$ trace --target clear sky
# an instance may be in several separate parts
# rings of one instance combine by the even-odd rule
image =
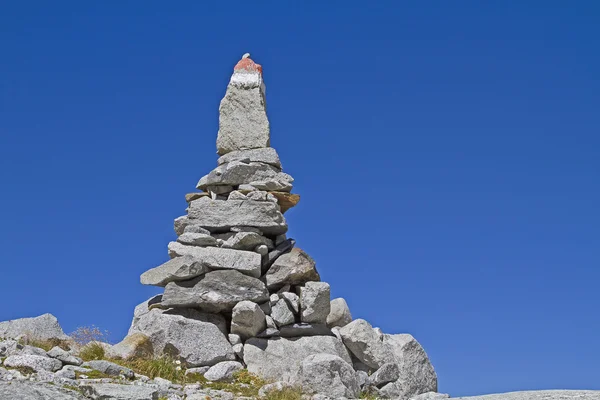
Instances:
[[[179,1],[4,1],[0,2],[0,275],[3,303],[0,320],[54,313],[68,333],[90,323],[110,331],[115,342],[127,333],[134,306],[161,290],[139,285],[139,274],[168,260],[166,244],[175,238],[171,220],[185,212],[184,194],[193,191],[197,180],[216,166],[215,141],[218,128],[218,106],[235,63],[246,51],[264,67],[272,140],[286,171],[296,177],[295,192],[303,196],[299,206],[287,213],[291,237],[316,260],[322,279],[332,284],[332,295],[346,297],[354,317],[364,318],[389,333],[412,333],[426,349],[439,376],[439,389],[453,396],[524,389],[561,388],[600,389],[600,3],[596,1],[389,1]]]

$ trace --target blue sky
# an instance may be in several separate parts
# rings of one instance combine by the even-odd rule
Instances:
[[[295,192],[303,196],[300,205],[286,214],[292,238],[316,260],[322,278],[332,284],[332,296],[345,296],[355,317],[365,318],[388,333],[412,333],[426,349],[439,375],[439,389],[454,396],[525,389],[560,388],[600,389],[600,299],[598,285],[600,278],[600,51],[600,4],[593,1],[543,1],[272,2],[44,1],[1,2],[0,9],[0,260],[3,301],[0,320],[54,313],[68,332],[90,323],[110,331],[115,341],[126,335],[134,306],[160,290],[139,285],[139,274],[167,260],[167,243],[175,238],[171,221],[185,211],[184,194],[193,190],[198,179],[216,166],[215,142],[218,125],[218,107],[235,62],[247,51],[264,67],[272,140],[287,172],[296,177]]]

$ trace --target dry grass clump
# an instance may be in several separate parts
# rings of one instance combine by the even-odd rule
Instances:
[[[182,362],[169,356],[162,356],[158,357],[150,357],[146,358],[140,357],[127,360],[112,360],[121,365],[132,369],[135,373],[147,376],[152,379],[158,377],[169,380],[175,383],[186,383],[186,378],[185,371],[182,367]]]
[[[302,400],[302,392],[300,388],[294,387],[287,387],[280,390],[274,390],[267,392],[265,397],[262,399],[267,400]]]
[[[86,345],[79,350],[79,356],[82,360],[86,361],[101,360],[106,360],[105,349],[100,342],[91,342]]]
[[[59,347],[64,350],[69,351],[71,347],[71,343],[69,341],[56,338],[46,339],[37,339],[29,336],[25,336],[19,340],[19,344],[28,345],[40,348],[46,351],[50,350],[54,347]]]

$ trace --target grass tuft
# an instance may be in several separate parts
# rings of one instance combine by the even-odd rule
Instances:
[[[91,342],[86,345],[80,349],[79,353],[79,357],[85,361],[100,360],[105,359],[105,350],[103,346],[97,342]]]
[[[175,383],[185,383],[186,381],[185,371],[182,367],[180,361],[168,356],[161,356],[163,357],[141,358],[137,358],[126,360],[112,360],[115,362],[131,369],[136,373],[145,375],[152,379],[158,377],[169,380]]]

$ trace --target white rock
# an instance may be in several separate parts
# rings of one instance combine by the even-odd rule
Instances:
[[[64,333],[57,320],[52,314],[44,314],[40,316],[32,318],[25,318],[1,322],[0,323],[0,338],[16,338],[24,335],[31,339],[46,340],[51,339],[70,340],[70,338]]]
[[[256,303],[249,301],[241,301],[235,305],[232,311],[231,333],[237,334],[243,339],[255,336],[262,331],[266,329],[266,324],[265,315],[261,308]]]
[[[260,148],[248,150],[234,151],[222,156],[218,159],[218,165],[229,163],[235,161],[239,161],[248,163],[253,162],[258,162],[268,164],[281,169],[281,163],[278,155],[275,149],[270,147]]]
[[[234,373],[243,369],[243,365],[236,361],[224,361],[226,362],[221,362],[211,367],[203,376],[209,381],[222,382],[229,382],[233,380]]]
[[[352,398],[356,398],[360,389],[355,373],[351,365],[338,356],[327,354],[315,354],[307,357],[303,360],[300,366],[297,379],[302,388],[305,393],[313,394],[316,393],[338,399],[343,397]]]
[[[337,327],[342,327],[346,325],[352,321],[352,317],[348,306],[344,298],[337,298],[332,300],[331,301],[331,310],[327,318],[327,324],[330,328]]]
[[[62,368],[62,363],[58,360],[53,358],[40,356],[36,355],[14,355],[7,357],[4,361],[5,366],[14,368],[19,367],[29,367],[37,372],[42,371],[47,371],[56,372]]]
[[[181,243],[186,245],[199,246],[217,246],[217,240],[213,237],[208,234],[200,233],[185,232],[178,237],[177,241]]]
[[[167,285],[169,282],[187,280],[191,279],[204,274],[210,270],[206,263],[203,261],[190,255],[184,255],[186,256],[176,257],[157,267],[149,270],[143,273],[140,278],[141,283],[145,285],[151,285],[163,287]]]
[[[307,282],[304,287],[300,287],[301,321],[309,323],[325,323],[330,312],[330,287],[328,283],[322,282]]]
[[[64,364],[77,366],[81,365],[83,361],[79,358],[74,356],[60,347],[55,346],[51,350],[47,352],[47,355],[60,361]]]

